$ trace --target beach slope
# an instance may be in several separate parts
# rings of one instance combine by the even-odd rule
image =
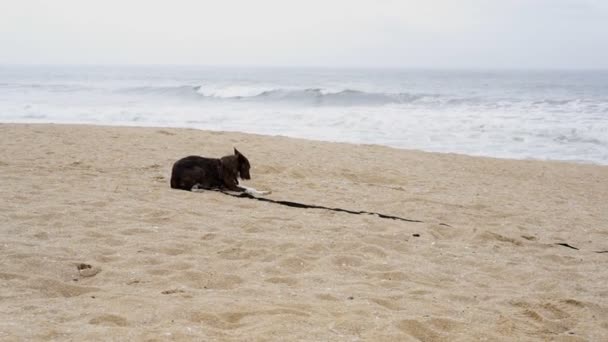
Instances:
[[[514,340],[601,341],[608,337],[608,167],[555,162],[505,160],[402,150],[378,146],[340,144],[246,134],[179,129],[86,126],[0,124],[0,341],[38,340],[308,340],[429,341]],[[410,222],[318,209],[295,208],[212,192],[195,193],[169,189],[170,170],[174,160],[193,154],[217,157],[231,153],[235,146],[252,162],[251,179],[243,184],[273,193],[267,198],[358,211],[377,212],[423,222]]]

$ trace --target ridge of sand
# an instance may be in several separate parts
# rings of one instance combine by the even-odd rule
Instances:
[[[401,150],[378,146],[338,144],[277,137],[180,129],[53,125],[0,124],[0,340],[311,340],[426,341],[517,340],[602,341],[608,338],[608,253],[595,253],[608,250],[608,167],[555,162],[505,160]],[[190,154],[220,156],[230,153],[234,145],[252,161],[252,180],[244,184],[273,191],[269,198],[390,214],[425,221],[421,223],[391,221],[372,216],[287,207],[209,192],[191,193],[168,188],[171,164],[177,159]],[[568,244],[577,250],[556,243]]]

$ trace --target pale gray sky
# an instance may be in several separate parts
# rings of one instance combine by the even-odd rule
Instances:
[[[493,68],[608,68],[608,0],[261,0],[161,0],[1,0],[0,5],[0,64],[190,64],[213,65],[416,67]]]

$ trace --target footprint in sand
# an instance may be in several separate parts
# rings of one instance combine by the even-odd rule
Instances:
[[[198,289],[232,289],[240,286],[244,281],[243,279],[235,275],[209,272],[184,271],[173,277],[172,280],[188,286]]]
[[[413,319],[403,320],[397,324],[397,328],[409,335],[421,341],[450,341],[449,336],[460,330],[464,330],[466,326],[464,323],[444,318],[432,318],[427,320],[419,320]]]
[[[121,326],[123,327],[128,325],[128,321],[124,318],[120,316],[111,314],[104,314],[91,319],[88,324],[100,325],[111,326]]]
[[[32,279],[30,283],[27,284],[27,287],[38,290],[46,296],[51,298],[62,297],[67,298],[79,296],[86,293],[99,291],[99,288],[90,287],[76,286],[67,284],[63,282],[57,280],[45,278],[39,278],[35,279]]]
[[[328,301],[338,301],[338,298],[335,297],[329,294],[317,294],[315,297],[321,300]]]
[[[299,310],[284,308],[273,309],[254,311],[237,311],[220,313],[200,312],[191,312],[188,318],[191,322],[202,323],[217,329],[228,330],[239,328],[252,322],[254,322],[262,316],[274,316],[279,317],[278,320],[285,316],[308,317],[309,313]],[[248,322],[243,322],[246,318],[250,318]]]
[[[82,263],[76,265],[77,268],[80,276],[83,277],[92,277],[99,273],[102,269],[99,267],[94,267],[88,264]]]
[[[290,286],[294,286],[298,284],[298,282],[296,279],[287,277],[272,277],[265,279],[265,283],[266,282],[274,284],[284,284]]]
[[[161,294],[169,295],[172,294],[180,293],[184,293],[186,291],[179,289],[169,289],[171,290],[166,290],[161,292]]]
[[[520,309],[519,317],[514,317],[514,320],[522,321],[533,329],[551,334],[558,334],[563,333],[572,329],[578,324],[578,318],[581,312],[585,307],[584,303],[571,299],[566,300],[546,302],[529,302],[523,301],[517,302],[513,302],[512,305]]]
[[[385,298],[387,299],[379,298],[370,298],[370,301],[375,303],[387,309],[394,311],[398,311],[403,309],[403,307],[399,305],[399,300],[402,298],[398,297],[396,298]]]
[[[488,231],[477,234],[475,238],[482,242],[487,243],[500,244],[498,243],[509,244],[515,246],[521,246],[523,245],[522,241],[509,237],[503,235]]]

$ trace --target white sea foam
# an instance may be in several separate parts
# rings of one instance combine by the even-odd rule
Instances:
[[[608,164],[608,72],[477,72],[334,70],[271,70],[180,68],[82,68],[74,67],[52,68],[5,68],[0,68],[0,122],[51,122],[154,126],[193,127],[203,129],[239,131],[358,143],[382,144],[396,147],[512,158],[554,159]]]

